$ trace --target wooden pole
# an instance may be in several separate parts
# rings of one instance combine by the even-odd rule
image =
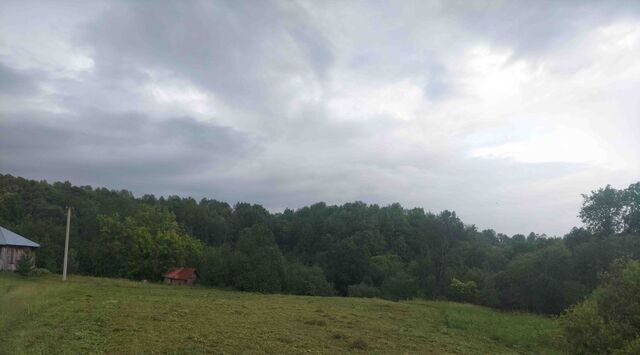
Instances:
[[[67,219],[66,232],[65,245],[64,254],[63,271],[63,275],[62,280],[66,282],[67,276],[67,271],[68,255],[69,241],[70,227],[71,209],[69,206],[67,209]]]

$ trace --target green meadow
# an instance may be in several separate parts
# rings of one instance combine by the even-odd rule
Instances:
[[[396,302],[374,299],[272,295],[236,292],[200,287],[171,286],[123,280],[73,276],[64,284],[57,275],[25,278],[10,273],[0,273],[0,354],[114,354],[289,353],[488,354],[561,354],[562,339],[555,319],[534,315],[501,312],[473,305],[419,300]]]

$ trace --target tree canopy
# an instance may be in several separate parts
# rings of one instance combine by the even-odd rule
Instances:
[[[137,279],[160,280],[163,273],[174,267],[185,266],[197,267],[203,284],[256,292],[379,297],[397,300],[417,297],[456,300],[503,308],[545,313],[558,313],[586,296],[598,286],[598,276],[620,257],[640,259],[640,182],[619,191],[608,186],[585,195],[580,215],[586,227],[576,228],[562,238],[533,233],[509,236],[466,224],[452,211],[433,213],[417,208],[407,209],[398,204],[382,206],[357,201],[338,206],[318,203],[295,210],[272,213],[260,205],[245,203],[230,204],[216,200],[174,196],[160,197],[149,195],[137,197],[125,190],[118,191],[59,182],[34,181],[8,175],[0,175],[0,224],[41,243],[36,260],[37,266],[60,273],[64,246],[65,206],[72,206],[70,271],[79,274]]]

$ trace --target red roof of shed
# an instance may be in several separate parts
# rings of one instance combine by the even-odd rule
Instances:
[[[178,268],[164,275],[165,278],[167,278],[179,280],[188,280],[193,278],[196,276],[197,272],[195,268]]]

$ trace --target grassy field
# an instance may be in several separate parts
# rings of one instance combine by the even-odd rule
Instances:
[[[72,277],[64,284],[56,277],[22,278],[14,274],[0,273],[0,354],[103,353],[115,354],[154,353],[355,353],[486,354],[559,354],[561,342],[557,325],[552,319],[533,315],[504,313],[466,304],[422,301],[393,302],[374,299],[332,298],[252,294],[197,287],[182,287],[118,280],[84,277]]]

